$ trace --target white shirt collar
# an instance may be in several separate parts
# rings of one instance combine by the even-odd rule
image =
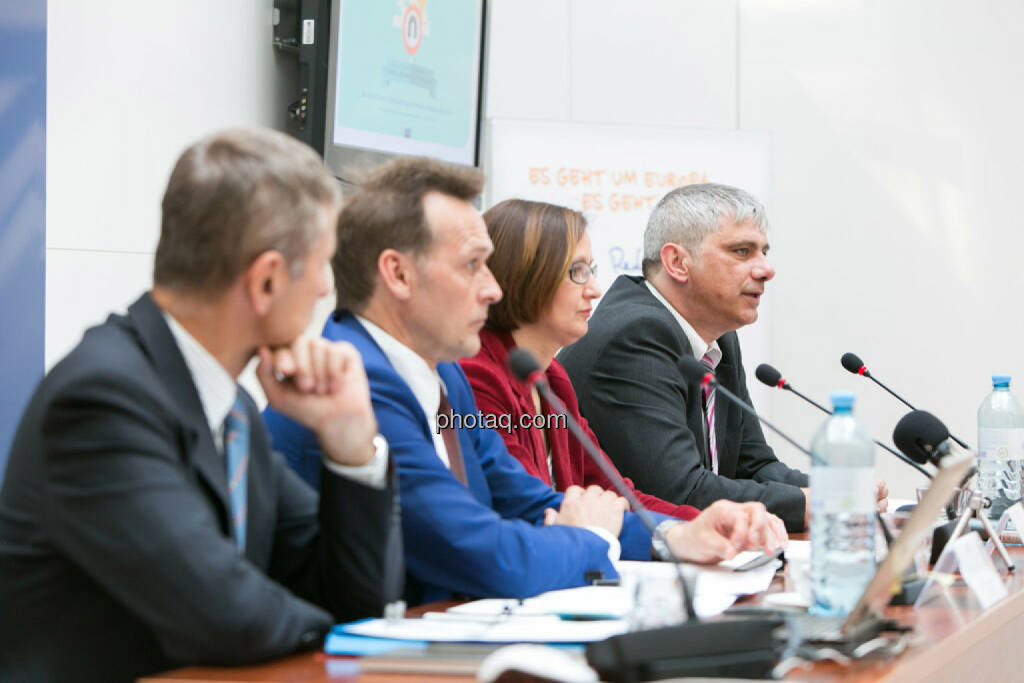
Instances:
[[[360,322],[381,349],[401,379],[405,381],[423,410],[429,424],[433,425],[438,411],[440,399],[439,389],[445,386],[436,369],[432,368],[421,356],[375,324],[361,316],[355,315],[356,319]]]
[[[709,346],[696,331],[693,327],[664,297],[648,280],[643,281],[655,298],[665,306],[677,321],[689,341],[693,355],[697,360],[701,360],[704,355],[708,355],[712,364],[712,368],[716,368],[722,357],[722,352],[716,339]]]
[[[239,390],[235,380],[219,362],[177,321],[167,312],[163,310],[163,315],[191,374],[215,442],[220,443],[222,425],[237,397]]]

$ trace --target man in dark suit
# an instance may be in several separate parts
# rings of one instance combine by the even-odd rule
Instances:
[[[614,492],[572,487],[563,495],[527,473],[494,430],[476,422],[478,412],[468,380],[455,360],[476,354],[489,305],[503,295],[486,264],[493,247],[482,217],[470,201],[480,193],[484,179],[478,172],[416,158],[388,164],[367,177],[347,202],[338,222],[339,248],[334,265],[339,311],[325,323],[324,337],[351,342],[362,355],[381,432],[387,437],[399,472],[409,600],[415,603],[452,598],[453,593],[481,597],[526,597],[542,591],[584,585],[588,570],[614,575],[614,559],[652,559],[652,535]],[[749,547],[772,547],[783,542],[761,504],[715,506],[688,523],[658,515],[671,550],[685,560],[715,562]],[[275,444],[312,481],[318,475],[306,465],[320,458],[319,443],[308,430],[271,407],[264,414]]]
[[[751,194],[737,188],[709,183],[679,187],[662,198],[651,214],[644,237],[643,277],[619,276],[598,307],[585,337],[558,354],[579,396],[581,409],[610,457],[638,488],[665,499],[704,508],[715,500],[760,501],[783,520],[790,531],[801,531],[806,524],[808,476],[781,463],[765,441],[759,422],[729,403],[684,380],[676,366],[682,356],[692,356],[712,367],[721,385],[750,403],[736,330],[757,320],[759,300],[775,271],[768,261],[767,222],[764,208]],[[877,494],[883,507],[886,490],[881,483]]]
[[[391,518],[392,496],[385,482],[387,447],[378,434],[359,355],[349,346],[301,336],[317,299],[330,291],[326,269],[335,247],[334,222],[340,204],[336,183],[312,150],[277,132],[240,130],[218,134],[189,147],[176,164],[163,199],[162,228],[156,253],[153,288],[128,309],[87,332],[78,346],[45,376],[26,409],[14,439],[0,501],[0,679],[7,681],[125,680],[186,664],[243,664],[319,646],[333,622],[379,613],[385,596],[385,545],[398,539]],[[320,498],[271,451],[255,403],[234,380],[258,353],[257,376],[273,406],[309,427],[325,445]]]

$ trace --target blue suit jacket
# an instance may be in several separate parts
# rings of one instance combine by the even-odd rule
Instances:
[[[607,543],[586,529],[563,526],[543,526],[543,510],[560,506],[563,497],[529,474],[506,448],[500,436],[489,428],[459,429],[458,434],[469,486],[462,485],[437,456],[432,440],[433,416],[428,420],[407,384],[402,380],[367,331],[351,314],[334,314],[328,320],[322,333],[327,339],[349,341],[360,351],[368,377],[375,414],[398,468],[407,572],[407,600],[412,604],[448,599],[457,594],[481,597],[525,597],[549,590],[583,585],[585,571],[598,570],[615,577],[614,569],[607,559]],[[268,408],[263,415],[275,448],[284,453],[292,467],[314,486],[318,485],[321,456],[316,438],[305,428]],[[455,413],[467,415],[478,413],[469,383],[457,363],[443,363],[437,366]],[[627,512],[620,537],[623,559],[650,559],[650,535],[635,515]],[[654,515],[657,522],[667,517]]]

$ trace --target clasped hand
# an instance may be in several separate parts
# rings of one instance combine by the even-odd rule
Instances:
[[[624,513],[630,508],[627,501],[612,491],[593,485],[585,489],[575,485],[567,488],[559,511],[552,508],[545,509],[544,525],[561,525],[581,527],[601,527],[617,538],[622,527]]]
[[[259,361],[256,374],[271,407],[311,429],[316,435],[326,456],[340,465],[353,466],[364,465],[372,459],[374,452],[372,441],[377,431],[377,423],[372,409],[367,378],[359,354],[351,344],[302,335],[289,346],[273,349],[262,347],[258,350]]]
[[[715,563],[729,559],[744,550],[762,550],[770,554],[786,546],[788,539],[783,522],[775,515],[768,513],[764,505],[757,502],[738,503],[719,499],[693,520],[671,526],[666,536],[670,549],[681,560],[699,563]],[[566,489],[562,505],[558,511],[550,508],[545,510],[544,525],[560,524],[581,527],[600,527],[617,537],[621,531],[624,513],[629,509],[628,502],[613,492],[593,485],[585,489],[578,486],[572,486]]]
[[[748,550],[761,550],[770,554],[787,546],[788,538],[784,524],[780,518],[768,512],[763,504],[758,502],[739,503],[725,500],[718,500],[703,511],[693,521],[672,526],[666,534],[670,549],[680,560],[698,563],[715,563],[730,559],[740,552]]]

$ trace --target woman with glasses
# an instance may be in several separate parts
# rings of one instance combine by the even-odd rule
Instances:
[[[596,438],[579,412],[578,401],[567,374],[555,358],[556,352],[586,334],[593,301],[600,296],[585,219],[578,211],[545,203],[513,199],[497,204],[483,215],[495,250],[487,262],[504,293],[502,300],[490,307],[486,325],[480,333],[481,350],[475,357],[459,361],[471,384],[481,413],[488,415],[511,452],[529,472],[560,492],[572,485],[615,488],[535,390],[516,379],[507,366],[508,351],[516,346],[529,351],[544,369],[549,386],[592,439]],[[686,519],[693,519],[699,512],[695,507],[676,504],[633,490],[639,500],[651,510]]]

